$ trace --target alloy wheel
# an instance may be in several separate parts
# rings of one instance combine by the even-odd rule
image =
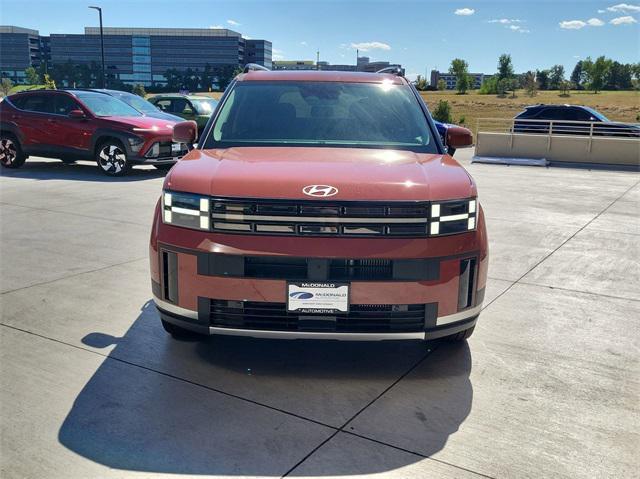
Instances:
[[[101,167],[106,173],[116,175],[120,173],[126,166],[126,154],[118,145],[109,144],[102,148],[99,154],[99,163]]]
[[[17,151],[16,146],[12,140],[7,138],[0,139],[0,161],[3,165],[8,166],[12,165],[17,157]]]

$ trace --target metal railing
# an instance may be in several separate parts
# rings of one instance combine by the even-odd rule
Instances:
[[[478,157],[507,158],[543,158],[550,161],[591,164],[595,163],[621,165],[637,168],[640,164],[640,124],[612,122],[592,122],[483,118],[479,118],[477,122],[476,147],[475,152]]]
[[[497,133],[563,135],[630,137],[640,137],[640,123],[598,122],[592,122],[565,120],[544,120],[522,119],[484,118],[477,118],[476,131],[480,132]]]

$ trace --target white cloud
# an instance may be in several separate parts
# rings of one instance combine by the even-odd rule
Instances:
[[[234,20],[228,18],[227,23],[228,24],[235,27],[242,25],[240,23]]]
[[[614,12],[628,13],[632,12],[636,13],[640,13],[640,5],[634,5],[623,3],[619,3],[621,4],[614,5],[607,8],[607,11]]]
[[[213,25],[209,27],[212,29],[225,29],[226,27],[222,25]]]
[[[569,21],[563,21],[559,23],[560,28],[565,29],[566,29],[576,30],[581,29],[588,25],[587,24],[586,22],[579,20],[571,20]]]
[[[599,10],[598,8],[597,13],[603,14],[601,13],[606,13],[606,10],[600,9]]]
[[[500,18],[502,19],[493,19],[488,21],[488,23],[497,23],[505,25],[508,25],[522,22],[522,20],[518,19]]]
[[[469,16],[474,14],[475,13],[475,9],[469,8],[459,8],[461,9],[456,9],[454,13],[455,15],[464,16]]]
[[[283,60],[284,58],[284,53],[282,50],[278,49],[272,49],[272,60]]]
[[[615,25],[632,24],[637,22],[634,17],[630,16],[621,16],[623,17],[618,17],[611,20],[610,21],[609,23]]]
[[[248,35],[244,34],[243,37],[243,38],[247,40],[251,40],[254,38]]]
[[[586,21],[586,23],[590,26],[594,26],[597,27],[602,26],[606,23],[601,20],[597,18],[592,18]]]
[[[509,25],[507,28],[510,30],[520,33],[530,33],[530,30],[522,27],[518,25]]]
[[[370,42],[351,43],[350,46],[353,49],[357,49],[363,51],[368,51],[377,49],[382,50],[387,50],[385,51],[391,50],[391,46],[385,43],[376,41]]]
[[[308,44],[306,41],[302,41],[301,40],[300,45],[305,46],[309,45]]]
[[[573,55],[573,58],[576,59],[580,59],[581,57],[581,55]]]

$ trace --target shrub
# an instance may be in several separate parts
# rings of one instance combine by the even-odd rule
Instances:
[[[433,113],[433,118],[438,121],[444,123],[452,123],[451,109],[448,101],[444,100],[440,100],[436,108]]]

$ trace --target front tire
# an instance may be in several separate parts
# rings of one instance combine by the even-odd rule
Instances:
[[[449,341],[455,342],[464,341],[468,339],[472,336],[475,326],[475,325],[470,328],[462,331],[461,331],[446,338]]]
[[[116,140],[108,140],[108,141],[101,143],[96,150],[96,161],[101,171],[108,176],[119,177],[126,175],[130,170],[132,166],[127,157],[127,153],[122,143]]]
[[[0,136],[0,164],[6,168],[20,168],[25,162],[27,157],[23,152],[20,143],[14,135],[3,132]]]

